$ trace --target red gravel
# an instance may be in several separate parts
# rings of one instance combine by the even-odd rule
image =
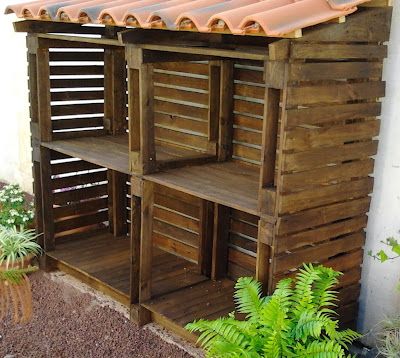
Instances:
[[[34,296],[34,316],[32,321],[25,325],[16,325],[8,319],[0,323],[0,357],[15,358],[37,358],[41,357],[61,358],[65,357],[72,358],[98,358],[107,357],[128,358],[140,357],[147,358],[170,357],[189,358],[190,355],[167,343],[148,330],[140,329],[121,314],[107,307],[102,307],[96,304],[92,295],[86,293],[82,293],[69,285],[52,281],[46,273],[38,272],[31,276]]]

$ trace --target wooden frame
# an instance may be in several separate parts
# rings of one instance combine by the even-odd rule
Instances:
[[[27,22],[16,23],[16,30],[29,32],[27,41],[30,81],[31,122],[37,230],[44,232],[43,245],[47,252],[47,264],[65,270],[130,307],[132,320],[144,324],[152,320],[169,327],[188,339],[195,339],[181,327],[189,320],[204,317],[213,318],[233,310],[232,294],[235,278],[252,275],[262,282],[265,293],[271,293],[279,279],[293,275],[303,262],[319,262],[345,272],[339,286],[341,318],[344,324],[352,324],[356,315],[364,235],[372,188],[373,156],[376,152],[381,106],[378,100],[386,94],[382,79],[382,63],[387,54],[391,8],[369,7],[346,18],[346,22],[326,24],[306,30],[300,39],[278,39],[212,34],[83,27],[79,25]],[[96,250],[102,257],[79,253],[73,237],[89,252]],[[57,62],[76,60],[95,65],[61,66]],[[50,34],[72,32],[79,34],[97,34],[97,38]],[[76,80],[66,80],[68,75],[80,75]],[[84,48],[84,53],[73,50],[78,47]],[[67,101],[79,101],[72,106]]]

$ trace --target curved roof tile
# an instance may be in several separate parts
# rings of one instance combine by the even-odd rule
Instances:
[[[281,37],[300,29],[347,15],[357,10],[357,5],[371,0],[166,0],[60,0],[42,0],[7,6],[5,13],[15,13],[18,17],[42,20],[65,21],[83,23],[102,23],[111,25],[140,27],[147,28],[163,28],[173,30],[208,32],[222,32],[245,35],[246,34]]]

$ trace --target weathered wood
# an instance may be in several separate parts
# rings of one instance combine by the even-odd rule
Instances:
[[[209,94],[208,105],[208,139],[210,142],[215,143],[215,150],[217,144],[218,136],[218,132],[220,100],[221,78],[221,69],[220,71],[221,63],[219,62],[210,62],[209,69],[209,86],[208,90]]]
[[[228,207],[217,204],[215,204],[214,211],[214,221],[213,244],[212,269],[211,276],[212,280],[218,280],[223,278],[227,276],[228,262],[228,248],[229,232],[226,227],[229,227],[230,215],[230,210]]]
[[[131,195],[130,236],[130,268],[131,266],[130,275],[130,300],[131,304],[135,304],[139,303],[140,291],[140,270],[141,248],[141,200],[138,196]]]
[[[109,208],[110,230],[115,237],[119,236],[126,235],[128,230],[127,223],[126,197],[127,193],[127,185],[128,177],[127,175],[113,170],[108,170],[108,187]]]
[[[269,286],[271,281],[270,276],[270,265],[271,251],[273,250],[270,245],[265,244],[263,236],[265,230],[260,230],[263,224],[261,219],[260,221],[259,226],[259,231],[257,243],[257,252],[256,273],[256,277],[257,281],[261,283],[265,293],[269,293],[270,289]]]
[[[198,262],[200,269],[201,274],[210,277],[212,270],[213,248],[213,228],[214,208],[213,203],[202,199],[202,203],[200,209],[200,226],[199,235]]]

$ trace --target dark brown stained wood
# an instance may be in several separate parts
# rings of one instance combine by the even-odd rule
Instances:
[[[268,88],[265,91],[265,105],[263,123],[262,139],[261,160],[260,183],[260,190],[271,187],[274,187],[276,160],[277,138],[278,132],[278,125],[280,113],[280,103],[281,91],[276,89]],[[264,202],[260,201],[259,206],[261,212],[267,212]],[[267,213],[271,215],[274,213]]]
[[[188,203],[187,201],[180,200],[176,198],[172,197],[165,196],[161,194],[156,192],[155,195],[155,204],[158,206],[179,212],[182,212],[194,219],[199,219],[199,210],[197,206],[192,203]]]
[[[209,84],[207,79],[199,78],[195,77],[181,76],[174,74],[169,74],[165,73],[155,72],[154,75],[154,83],[158,83],[190,88],[195,89],[203,90],[207,91],[209,88]]]
[[[253,145],[257,146],[261,146],[262,144],[262,137],[260,132],[249,131],[245,129],[237,128],[234,129],[234,134],[233,139],[237,142]]]
[[[329,204],[352,198],[359,198],[367,195],[372,192],[373,186],[373,178],[368,177],[352,181],[339,183],[334,185],[306,190],[296,193],[281,196],[278,203],[278,209],[280,213],[286,213],[299,211],[315,207]]]
[[[104,105],[101,103],[91,103],[89,104],[80,104],[66,105],[62,105],[52,106],[51,111],[53,116],[79,115],[82,114],[100,114],[104,112]]]
[[[263,99],[265,91],[263,87],[259,87],[245,84],[235,84],[234,87],[234,91],[235,95],[244,97],[248,97],[250,99]]]
[[[213,249],[213,239],[214,211],[214,205],[210,202],[202,199],[202,203],[200,209],[200,224],[199,237],[198,262],[199,267],[202,274],[206,276],[210,277],[212,271]]]
[[[158,70],[163,70],[167,71],[187,73],[207,76],[209,73],[209,69],[207,64],[205,63],[178,62],[177,62],[167,62],[163,63],[156,63],[155,65],[155,69]]]
[[[377,153],[377,149],[378,141],[365,141],[367,142],[362,142],[317,149],[308,151],[290,154],[286,154],[283,160],[283,171],[301,171],[327,165],[333,163],[359,159],[365,159],[374,155]]]
[[[199,230],[199,221],[193,218],[181,215],[175,211],[171,211],[166,208],[156,206],[154,209],[154,218],[161,221],[166,222],[171,222],[175,225],[181,228],[196,232],[200,231]]]
[[[177,128],[188,131],[193,131],[206,136],[208,132],[208,125],[207,121],[198,120],[194,120],[174,115],[171,115],[163,113],[155,113],[155,124],[164,127],[170,127]]]
[[[77,90],[79,91],[67,91],[55,92],[51,92],[51,101],[58,102],[70,101],[89,100],[100,100],[104,99],[104,91],[100,90],[101,91],[91,90],[81,90],[83,91]]]
[[[210,62],[209,67],[209,79],[208,92],[209,96],[208,103],[208,140],[215,143],[215,146],[218,139],[219,127],[220,96],[221,84],[221,62]]]
[[[239,99],[235,99],[234,102],[234,111],[243,114],[248,114],[261,117],[263,114],[263,108],[264,108],[263,104],[252,102],[247,101]]]
[[[255,118],[240,114],[236,114],[233,116],[234,120],[234,125],[235,125],[239,127],[243,127],[261,132],[262,130],[263,124],[263,120],[261,119]]]
[[[263,242],[262,241],[263,238],[261,237],[262,231],[260,230],[257,244],[256,271],[256,276],[257,281],[261,283],[263,288],[263,291],[268,293],[270,281],[270,260],[272,251],[271,247]],[[260,227],[261,229],[261,224]]]
[[[289,65],[289,81],[314,81],[327,80],[346,79],[369,78],[381,78],[383,65],[381,62],[329,62],[327,63],[308,63],[302,64],[294,63]]]
[[[41,183],[41,173],[40,162],[33,161],[33,169],[32,167],[33,180],[34,205],[35,210],[34,215],[34,221],[36,234],[42,234],[44,232],[43,223],[43,208],[42,204],[43,190]],[[38,243],[44,248],[44,239],[42,235],[38,236]]]
[[[261,152],[259,148],[255,148],[249,147],[235,143],[235,145],[233,148],[233,155],[236,160],[241,161],[245,158],[244,162],[245,161],[251,160],[252,162],[256,162],[258,166],[260,164]]]
[[[57,205],[65,205],[72,202],[78,202],[82,200],[90,199],[99,197],[107,195],[107,185],[105,184],[100,185],[96,185],[88,187],[84,187],[79,189],[75,189],[66,191],[60,191],[53,194],[54,204]]]
[[[228,262],[228,248],[229,232],[226,227],[229,227],[230,211],[228,207],[221,205],[215,203],[214,210],[213,244],[212,247],[213,252],[212,257],[212,267],[211,278],[214,280],[218,280],[223,278],[227,276]]]
[[[163,235],[158,233],[153,233],[153,240],[154,246],[167,252],[193,263],[198,264],[198,249],[169,237]]]
[[[102,117],[98,117],[88,118],[83,117],[81,118],[75,118],[64,120],[66,119],[58,120],[52,120],[52,124],[53,128],[54,131],[61,130],[69,129],[94,128],[99,128],[103,127],[103,119]]]
[[[55,190],[56,189],[69,188],[82,185],[94,183],[107,181],[107,171],[101,171],[99,172],[89,173],[85,173],[79,174],[72,176],[57,178],[53,178],[52,181],[51,189]]]
[[[50,74],[53,75],[79,75],[83,76],[94,75],[103,75],[104,73],[104,67],[99,65],[82,66],[76,65],[78,66],[70,66],[66,65],[62,66],[61,65],[57,65],[55,66],[51,66],[50,69]]]
[[[208,93],[190,91],[180,88],[175,88],[163,87],[156,84],[154,88],[154,94],[157,99],[182,100],[180,101],[192,102],[197,104],[208,105]]]
[[[292,43],[291,48],[291,58],[296,59],[373,59],[381,60],[387,57],[387,45],[369,44],[342,44],[338,43],[328,44],[322,44]]]
[[[256,268],[256,259],[255,255],[251,256],[246,253],[230,248],[228,248],[228,262],[232,262],[248,270],[254,271]]]
[[[114,135],[126,133],[127,123],[126,119],[127,115],[127,109],[125,105],[126,101],[126,95],[127,87],[126,78],[127,76],[126,71],[125,52],[123,48],[119,49],[105,49],[104,58],[104,62],[105,104],[104,102],[105,110],[105,119],[110,121],[110,133]]]
[[[51,62],[103,62],[104,60],[104,52],[99,52],[95,51],[97,52],[50,52],[50,53],[49,57]]]
[[[133,304],[139,303],[140,283],[140,273],[141,243],[141,198],[131,195],[130,230],[130,268],[131,266],[130,275],[130,303]]]
[[[179,227],[174,224],[176,223],[169,223],[157,220],[158,219],[153,219],[153,232],[168,237],[172,239],[183,243],[187,245],[195,248],[199,248],[199,237],[198,233],[194,233]]]
[[[79,216],[79,215],[91,213],[108,208],[108,200],[105,196],[104,198],[96,198],[92,200],[81,201],[81,202],[67,204],[66,206],[59,206],[54,208],[54,217],[56,221],[71,217]]]
[[[126,197],[127,193],[127,185],[128,177],[126,174],[114,171],[115,170],[108,170],[108,187],[109,208],[110,230],[115,237],[119,236],[126,235],[128,231],[127,222]]]
[[[158,100],[154,100],[154,110],[157,112],[164,112],[172,114],[180,115],[198,119],[203,120],[208,120],[208,111],[206,108],[196,107],[189,105],[183,104],[164,101]]]
[[[99,129],[95,128],[91,128],[88,130],[85,129],[79,130],[79,128],[74,128],[73,130],[69,131],[54,131],[53,134],[53,141],[61,141],[65,140],[82,138],[93,137],[101,137],[106,135],[105,129],[101,128]]]
[[[306,128],[300,127],[287,131],[283,149],[287,150],[304,151],[314,148],[338,145],[353,141],[373,138],[379,134],[380,122],[379,120],[367,120],[367,121],[351,124],[337,125],[333,125],[329,127],[315,128],[316,127]]]
[[[311,188],[314,186],[331,184],[343,181],[347,181],[353,178],[361,177],[365,177],[372,174],[374,166],[374,159],[367,159],[341,164],[334,166],[328,166],[324,168],[317,168],[312,170],[296,173],[281,175],[281,192],[291,192],[303,189]]]
[[[50,150],[41,146],[40,151],[40,173],[42,193],[42,199],[43,227],[43,234],[44,250],[49,251],[54,250],[55,246],[55,234],[54,221],[53,202],[55,205],[54,196],[52,191],[51,178],[51,157]]]
[[[114,48],[124,46],[116,39],[112,39],[101,37],[93,37],[77,36],[53,34],[37,34],[38,38],[45,40],[48,45],[53,48],[65,48],[70,47],[75,48],[78,43],[80,47],[85,48],[99,48],[110,47]]]
[[[154,198],[154,184],[145,180],[143,183],[143,191],[141,209],[141,229],[140,258],[140,268],[139,291],[139,302],[143,302],[152,298],[152,277],[153,255],[153,220]]]
[[[230,162],[210,164],[182,168],[163,173],[154,174],[145,176],[146,179],[151,181],[201,198],[257,215],[258,211],[257,206],[259,175],[258,171],[249,166],[240,165]]]
[[[278,237],[276,240],[275,253],[279,254],[289,250],[294,250],[304,246],[314,245],[326,240],[359,231],[365,227],[367,223],[367,217],[364,215],[338,222],[326,225],[313,229],[286,236]]]
[[[351,16],[348,16],[345,23],[334,24],[330,24],[328,29],[325,24],[316,26],[304,33],[302,38],[295,40],[301,42],[315,41],[328,42],[342,41],[351,42],[384,42],[389,40],[392,8],[388,7],[383,7],[381,8],[372,8],[357,12]]]
[[[203,137],[196,135],[194,135],[167,128],[163,128],[158,126],[156,126],[154,130],[155,135],[159,142],[166,142],[175,145],[184,147],[188,147],[195,150],[203,150],[208,147],[208,142],[207,137]],[[189,140],[186,138],[190,138]]]
[[[254,70],[242,68],[235,67],[234,72],[234,76],[235,80],[249,83],[262,85],[264,83],[263,78],[263,74],[262,70]]]
[[[108,221],[109,215],[108,211],[99,211],[101,212],[91,213],[87,215],[83,215],[76,217],[71,218],[55,222],[55,232],[59,233],[62,232],[80,228],[96,224],[100,224]]]
[[[319,107],[315,107],[298,109],[293,109],[287,110],[287,123],[288,127],[303,125],[311,125],[322,124],[339,121],[369,117],[375,117],[380,115],[382,104],[379,102],[370,102],[366,103],[343,104],[335,105],[327,105]]]
[[[233,152],[232,149],[233,127],[233,103],[234,69],[232,61],[221,61],[221,68],[220,91],[220,101],[219,99],[220,106],[219,121],[218,125],[219,129],[218,140],[219,145],[218,148],[218,161],[225,161],[232,157]]]
[[[79,158],[98,165],[104,167],[123,173],[128,174],[130,173],[128,166],[128,153],[127,149],[128,143],[128,139],[127,135],[122,135],[120,136],[112,136],[92,137],[55,141],[45,144],[47,147],[76,158]]]
[[[290,254],[285,254],[274,259],[274,270],[277,272],[285,271],[299,266],[304,262],[320,262],[324,259],[339,254],[339,253],[349,251],[364,246],[365,236],[364,232],[360,232],[321,244],[317,246],[303,249]]]
[[[308,210],[294,214],[280,217],[277,223],[277,231],[278,235],[283,235],[318,226],[327,224],[332,222],[365,214],[369,211],[370,197],[366,197],[349,201],[338,203],[323,207]]]
[[[51,103],[50,94],[50,88],[51,84],[50,77],[49,54],[49,50],[45,48],[39,48],[36,53],[37,65],[37,87],[38,115],[40,131],[40,139],[44,142],[48,142],[52,140],[51,112],[50,101]]]
[[[55,32],[59,33],[92,34],[104,35],[106,29],[103,27],[82,25],[82,24],[71,23],[55,22],[44,21],[30,20],[24,20],[22,21],[16,21],[13,23],[15,32],[40,33]]]
[[[288,106],[324,103],[335,103],[347,101],[351,101],[365,99],[374,99],[386,96],[385,95],[385,83],[378,81],[368,81],[370,82],[352,83],[337,83],[329,85],[313,86],[289,87],[288,90]]]
[[[79,79],[73,78],[75,79],[52,79],[50,80],[50,84],[52,89],[67,88],[89,88],[94,87],[92,88],[98,87],[100,88],[104,86],[104,79],[102,78],[91,78],[83,79],[77,78]]]

